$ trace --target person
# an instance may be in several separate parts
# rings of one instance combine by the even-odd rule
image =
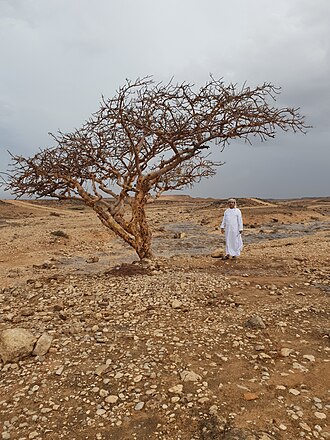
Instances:
[[[226,209],[223,216],[222,222],[220,226],[221,233],[225,233],[225,254],[224,259],[235,258],[239,256],[243,247],[243,243],[242,239],[241,234],[243,230],[243,223],[241,211],[237,207],[235,199],[229,199],[228,204],[229,208]]]

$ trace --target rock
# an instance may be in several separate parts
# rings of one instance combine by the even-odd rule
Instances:
[[[170,390],[167,390],[171,393],[176,394],[181,394],[183,390],[183,385],[181,384],[179,384],[175,386],[168,389]]]
[[[253,315],[247,322],[246,320],[245,326],[248,327],[256,329],[265,329],[266,327],[261,317],[257,315]]]
[[[117,397],[119,396],[113,395],[109,395],[109,396],[105,398],[105,402],[108,403],[113,404],[117,402],[119,398]]]
[[[63,373],[64,367],[65,366],[60,366],[55,372],[55,374],[59,376]]]
[[[109,392],[107,390],[103,389],[102,388],[99,392],[100,397],[103,397],[104,398],[108,396],[109,394]]]
[[[134,409],[137,411],[141,410],[141,408],[142,410],[144,406],[144,402],[140,401],[142,402],[138,402],[135,406]]]
[[[311,362],[315,362],[315,357],[312,355],[303,355],[303,358],[309,360]]]
[[[177,232],[179,233],[175,233],[173,237],[173,238],[178,239],[182,239],[186,237],[186,233],[182,232]]]
[[[93,257],[90,257],[87,259],[86,260],[87,263],[95,263],[99,261],[99,257],[95,256],[91,256]]]
[[[53,338],[52,336],[46,333],[43,333],[38,340],[32,353],[32,355],[38,356],[42,356],[46,354],[50,348]]]
[[[222,249],[216,249],[212,254],[211,252],[211,257],[214,258],[219,258],[223,256],[224,254]]]
[[[180,373],[180,375],[181,379],[185,382],[196,382],[200,380],[201,380],[201,376],[192,371],[185,370]]]
[[[209,409],[209,414],[213,415],[217,415],[218,411],[218,406],[216,405],[212,405]]]
[[[280,355],[283,357],[287,357],[295,350],[288,348],[282,348],[280,352]]]
[[[289,393],[295,395],[295,396],[300,395],[300,391],[296,389],[291,388],[290,390],[289,388]]]
[[[244,392],[244,396],[243,394],[245,400],[248,401],[252,401],[258,399],[258,394],[251,392],[246,392],[245,394]]]
[[[182,302],[178,300],[173,300],[173,301],[171,305],[172,308],[176,309],[181,308],[182,304]]]
[[[95,375],[100,376],[104,374],[109,368],[109,365],[107,364],[103,364],[98,366],[97,366],[95,370]]]
[[[327,417],[325,413],[318,412],[314,412],[315,417],[322,420],[322,419],[326,419]]]
[[[2,331],[0,335],[0,356],[4,363],[9,362],[16,362],[25,357],[31,355],[33,350],[36,339],[34,335],[29,331],[25,329],[21,328],[15,328]]]
[[[312,430],[308,424],[304,422],[301,422],[300,424],[299,422],[299,426],[304,430],[308,432],[311,432]]]
[[[260,433],[258,433],[258,440],[275,440],[275,438],[274,437],[269,435],[268,433],[262,432]]]

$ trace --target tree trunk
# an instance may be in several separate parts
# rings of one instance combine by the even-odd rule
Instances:
[[[138,190],[132,203],[132,220],[131,225],[133,234],[135,238],[135,245],[134,247],[140,259],[149,258],[154,258],[151,250],[152,234],[151,230],[148,224],[146,214],[145,208],[147,201],[147,196],[149,189],[147,182],[142,179],[137,185],[137,190]]]

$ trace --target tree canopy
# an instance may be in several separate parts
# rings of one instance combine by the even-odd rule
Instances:
[[[132,82],[127,80],[112,99],[102,98],[99,109],[81,128],[69,133],[60,132],[52,136],[56,146],[41,150],[32,157],[28,158],[12,154],[11,167],[6,179],[6,188],[18,197],[25,196],[51,197],[82,200],[95,211],[103,223],[135,249],[140,258],[151,257],[151,231],[148,225],[145,209],[145,205],[149,197],[156,197],[165,191],[180,189],[198,182],[204,177],[213,176],[222,163],[213,161],[208,150],[214,144],[222,150],[233,139],[239,138],[251,143],[254,137],[264,140],[275,137],[277,128],[284,131],[305,132],[307,127],[298,108],[277,108],[273,104],[280,89],[268,83],[252,88],[245,85],[241,88],[233,84],[225,85],[223,81],[212,78],[197,91],[192,84],[157,83],[150,76]],[[125,204],[130,207],[130,214],[125,213]]]

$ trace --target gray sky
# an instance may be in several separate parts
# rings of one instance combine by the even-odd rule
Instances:
[[[209,75],[242,85],[245,80],[250,87],[267,81],[283,88],[277,102],[279,106],[301,107],[307,123],[314,126],[306,135],[279,134],[276,139],[251,146],[240,142],[233,143],[222,153],[214,154],[217,159],[227,163],[219,169],[216,177],[204,181],[184,193],[206,197],[266,197],[281,198],[330,195],[330,125],[329,121],[330,103],[330,0],[324,0],[168,0],[0,0],[0,170],[5,170],[9,161],[7,150],[28,156],[32,155],[40,148],[53,145],[48,132],[69,131],[79,127],[97,108],[102,94],[110,98],[125,80],[152,74],[156,80],[168,81],[172,76],[176,82],[185,81],[201,85],[209,79]],[[8,193],[0,192],[0,197],[9,197]]]

